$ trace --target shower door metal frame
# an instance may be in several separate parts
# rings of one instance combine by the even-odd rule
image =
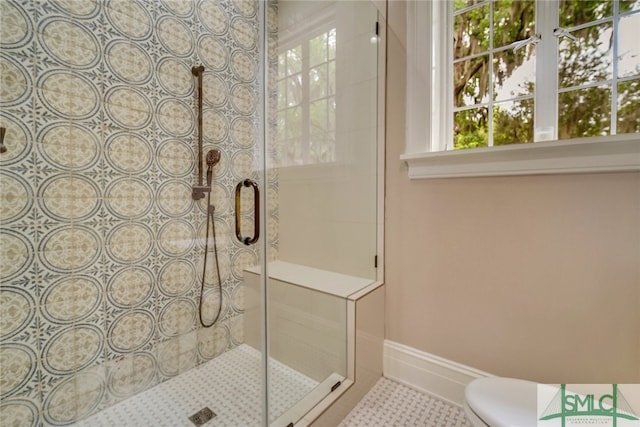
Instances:
[[[258,66],[259,91],[258,124],[258,139],[255,150],[260,161],[256,163],[262,168],[258,172],[259,177],[257,186],[254,190],[257,194],[259,205],[255,206],[257,216],[253,220],[266,226],[267,222],[266,196],[268,191],[258,192],[257,188],[266,188],[267,178],[267,156],[268,136],[267,117],[269,93],[268,82],[268,49],[269,45],[268,26],[268,4],[270,0],[257,0],[259,17],[259,49],[262,53]],[[267,427],[269,423],[269,397],[268,393],[269,379],[268,311],[267,300],[267,279],[268,275],[267,266],[267,237],[265,233],[262,239],[257,240],[258,245],[260,272],[259,280],[262,316],[261,317],[262,358],[261,362],[263,374],[262,381],[263,426]]]

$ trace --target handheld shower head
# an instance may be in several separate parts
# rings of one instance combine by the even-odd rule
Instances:
[[[216,149],[212,149],[207,152],[206,156],[207,170],[206,174],[207,182],[207,186],[211,187],[212,181],[213,167],[220,161],[221,155],[220,151]]]
[[[220,151],[216,149],[212,149],[207,152],[206,157],[206,162],[208,166],[214,166],[220,161],[221,155]]]

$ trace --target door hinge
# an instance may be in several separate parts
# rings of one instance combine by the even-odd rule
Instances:
[[[335,391],[341,384],[341,381],[339,381],[335,383],[331,388],[331,392]]]
[[[374,268],[377,268],[378,266],[378,257],[376,254],[374,257]]]
[[[375,35],[378,36],[379,36],[379,22],[376,22],[375,25]]]

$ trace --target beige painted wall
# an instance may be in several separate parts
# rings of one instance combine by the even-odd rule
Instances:
[[[519,377],[542,382],[603,382],[640,383],[640,173],[476,178],[437,180],[408,180],[406,166],[398,159],[404,147],[405,2],[391,0],[389,6],[386,184],[386,338],[461,363],[498,375]]]

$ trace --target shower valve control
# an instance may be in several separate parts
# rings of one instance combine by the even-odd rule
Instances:
[[[193,200],[199,200],[204,198],[206,193],[211,191],[211,187],[207,185],[193,185],[192,188],[192,196]]]

